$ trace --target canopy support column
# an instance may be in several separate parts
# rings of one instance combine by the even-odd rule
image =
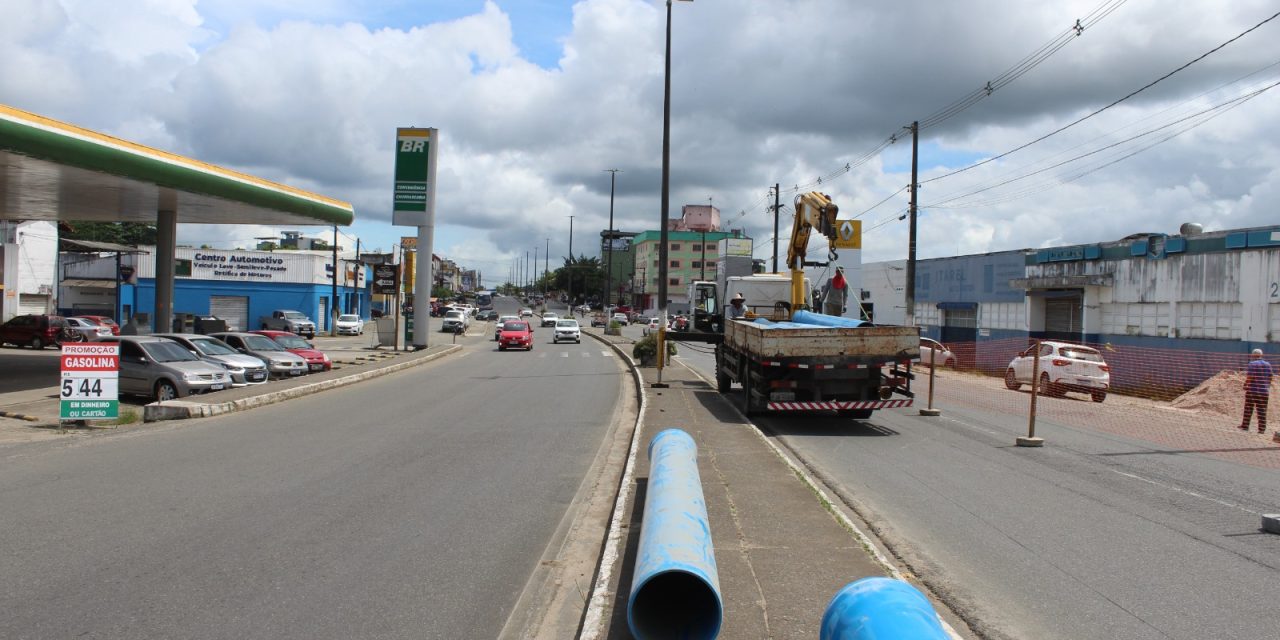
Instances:
[[[154,332],[164,332],[170,329],[172,322],[175,270],[177,216],[175,211],[159,210],[157,214],[157,242],[155,268],[155,303],[152,327]]]

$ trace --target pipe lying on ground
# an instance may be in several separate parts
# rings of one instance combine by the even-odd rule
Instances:
[[[685,431],[668,428],[656,435],[649,444],[650,467],[636,564],[628,605],[628,626],[636,640],[655,638],[714,639],[721,628],[723,611],[714,552],[696,460],[696,443]]]
[[[820,640],[944,640],[948,638],[932,605],[922,593],[905,581],[880,577],[869,577],[850,583],[840,590],[828,605],[822,619]]]

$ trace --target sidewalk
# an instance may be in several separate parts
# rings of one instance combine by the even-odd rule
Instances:
[[[148,421],[155,419],[177,419],[208,416],[265,405],[356,382],[427,362],[455,350],[451,344],[442,344],[417,352],[364,349],[326,350],[333,362],[333,370],[282,380],[274,380],[265,384],[239,387],[162,403],[143,404],[137,399],[122,404],[122,412],[129,410],[138,412],[140,425],[145,412]],[[66,428],[60,423],[59,414],[60,402],[55,380],[51,380],[49,387],[0,394],[0,444],[7,444],[48,440],[113,427],[92,425],[88,428]]]
[[[658,370],[643,368],[647,406],[638,447],[631,497],[626,509],[622,554],[608,587],[613,596],[605,638],[630,639],[626,611],[640,531],[648,470],[647,447],[651,438],[663,429],[674,427],[687,431],[698,444],[698,465],[714,544],[724,609],[721,637],[736,640],[748,639],[817,638],[824,608],[840,588],[862,577],[892,575],[892,571],[853,529],[852,523],[833,514],[817,489],[800,478],[789,462],[712,387],[677,361],[662,371],[666,389],[652,388]],[[631,340],[617,336],[604,337],[629,353]]]

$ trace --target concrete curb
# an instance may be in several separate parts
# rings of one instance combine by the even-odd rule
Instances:
[[[450,345],[440,352],[373,370],[232,401],[210,404],[186,401],[171,401],[149,404],[144,407],[143,422],[150,422],[208,417],[272,404],[322,391],[346,386],[430,362],[460,350],[462,346]]]
[[[22,420],[30,422],[35,422],[40,421],[38,417],[28,415],[24,414],[5,411],[0,411],[0,417],[4,417]]]

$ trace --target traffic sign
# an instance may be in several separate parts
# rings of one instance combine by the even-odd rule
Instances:
[[[119,343],[88,343],[84,344],[63,344],[61,355],[60,418],[66,420],[103,419],[119,418],[118,394],[119,360]]]
[[[374,266],[374,293],[392,295],[397,293],[399,288],[399,264],[382,264]]]

